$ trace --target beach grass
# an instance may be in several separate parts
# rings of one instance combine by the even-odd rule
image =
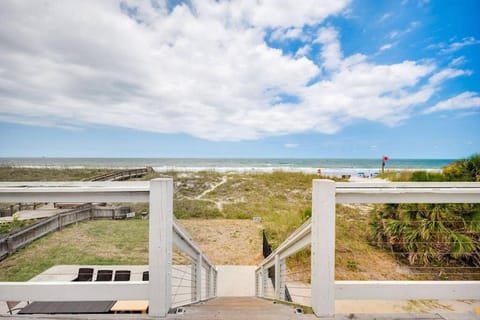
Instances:
[[[0,181],[10,181],[14,182],[21,181],[79,181],[84,179],[88,179],[94,176],[107,173],[111,171],[107,169],[75,169],[41,168],[21,168],[0,166]]]

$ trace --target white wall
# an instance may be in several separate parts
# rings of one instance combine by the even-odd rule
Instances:
[[[218,271],[217,282],[217,297],[223,297],[234,296],[238,297],[243,296],[248,296],[250,297],[255,296],[255,272],[256,266],[245,266],[223,265],[217,265],[216,267]]]

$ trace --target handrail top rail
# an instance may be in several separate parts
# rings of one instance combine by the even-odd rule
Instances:
[[[31,182],[27,181],[25,182],[0,182],[0,191],[18,191],[23,190],[29,192],[33,191],[35,192],[51,189],[51,191],[64,191],[60,189],[70,190],[84,191],[87,189],[91,189],[91,191],[107,191],[110,189],[117,191],[121,189],[128,189],[128,191],[149,191],[150,187],[150,181],[97,181],[93,182],[71,181],[51,181]]]
[[[427,196],[450,195],[449,200],[452,201],[455,197],[470,196],[469,199],[473,196],[475,197],[474,202],[478,203],[480,198],[480,182],[388,182],[384,183],[350,182],[335,182],[336,203],[354,203],[363,201],[357,201],[359,196],[363,199],[365,203],[401,203],[406,201],[400,201],[398,197],[404,196],[421,195]],[[256,272],[260,272],[261,268],[272,263],[276,255],[280,255],[311,232],[312,223],[310,218],[294,231],[267,257],[257,265]],[[389,197],[387,202],[383,197],[378,201],[372,198],[378,195],[384,195]],[[315,179],[313,183],[323,181],[334,182],[332,180]],[[435,199],[432,198],[432,203],[442,203]],[[423,198],[414,198],[425,202]]]
[[[311,232],[311,228],[312,224],[311,219],[309,219],[299,227],[284,241],[268,256],[260,263],[258,265],[255,271],[258,272],[262,267],[266,265],[273,260],[275,256],[280,254],[286,250],[294,244],[299,240],[303,238]]]
[[[351,189],[380,189],[384,190],[393,189],[453,189],[451,188],[460,189],[480,189],[480,182],[335,182],[337,192],[342,192]],[[321,181],[319,178],[314,181]]]

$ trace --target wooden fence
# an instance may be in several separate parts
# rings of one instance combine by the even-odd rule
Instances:
[[[135,169],[132,169],[118,170],[104,174],[96,176],[88,180],[91,181],[121,181],[137,177],[141,177],[145,175],[150,171],[153,170],[150,168],[139,168]]]
[[[51,232],[58,231],[71,224],[90,219],[123,219],[127,217],[131,211],[129,207],[95,207],[90,204],[86,204],[81,207],[44,219],[17,232],[0,238],[0,261],[13,253],[29,244],[35,240]]]

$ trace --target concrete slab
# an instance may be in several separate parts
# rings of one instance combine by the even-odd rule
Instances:
[[[234,296],[239,297],[250,297],[255,296],[255,272],[256,266],[247,266],[225,265],[216,266],[218,271],[217,280],[217,297],[230,297]]]

